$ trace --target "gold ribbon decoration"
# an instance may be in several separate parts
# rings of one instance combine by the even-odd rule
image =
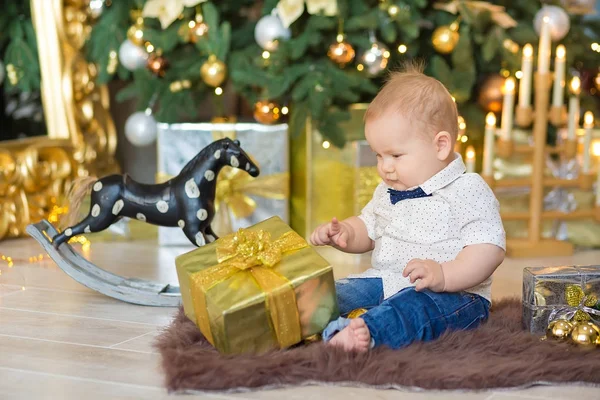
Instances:
[[[581,287],[578,285],[571,284],[573,285],[568,285],[565,289],[566,300],[568,305],[572,307],[578,307],[582,305],[586,307],[591,307],[595,306],[598,301],[597,295],[592,294],[586,295]],[[583,310],[578,309],[574,315],[573,319],[577,321],[589,321],[591,318],[589,314]]]
[[[280,173],[262,176],[256,178],[239,169],[226,166],[220,172],[217,179],[215,202],[215,214],[213,225],[216,233],[220,235],[233,233],[233,229],[230,216],[231,212],[237,218],[246,218],[253,214],[257,206],[256,202],[249,196],[253,195],[269,199],[283,200],[289,198],[289,173]],[[231,130],[212,130],[213,141],[228,137],[234,141],[237,137],[237,132],[233,127]],[[230,123],[235,122],[234,116],[224,119],[213,119],[212,123]],[[256,160],[250,156],[254,164],[260,167]]]
[[[206,301],[206,293],[212,288],[235,274],[249,272],[251,276],[266,295],[266,307],[271,319],[277,340],[281,348],[288,347],[301,341],[301,329],[294,289],[289,280],[272,269],[282,258],[284,253],[304,248],[308,246],[305,240],[295,232],[289,231],[276,240],[272,240],[269,232],[261,230],[250,230],[240,229],[235,233],[222,237],[216,241],[216,252],[218,264],[193,274],[190,278],[192,283],[192,297],[198,326],[209,342],[214,343]]]
[[[459,6],[462,4],[468,8],[468,9],[476,14],[485,11],[489,11],[492,19],[497,25],[505,29],[517,26],[517,22],[505,11],[505,7],[482,1],[470,1],[454,0],[446,3],[439,2],[434,4],[434,8],[446,11],[455,15],[459,13]]]
[[[231,213],[237,218],[246,218],[253,214],[257,206],[256,201],[250,197],[251,195],[271,199],[283,200],[289,197],[289,173],[279,173],[257,177],[257,178],[252,177],[245,171],[227,166],[220,171],[217,182],[215,201],[216,213],[214,220],[214,225],[218,234],[230,234],[233,230],[230,217]]]

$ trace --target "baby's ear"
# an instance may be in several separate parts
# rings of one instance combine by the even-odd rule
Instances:
[[[434,139],[434,144],[436,149],[437,155],[438,160],[442,161],[447,159],[453,151],[454,145],[452,138],[449,132],[445,131],[439,131],[436,135]]]

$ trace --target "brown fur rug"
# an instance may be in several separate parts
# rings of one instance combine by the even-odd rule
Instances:
[[[382,388],[416,388],[446,390],[453,389],[473,390],[497,388],[523,387],[542,383],[579,383],[600,385],[600,349],[585,351],[570,344],[545,341],[522,330],[520,301],[512,299],[495,302],[488,323],[472,331],[447,333],[437,340],[429,343],[417,343],[400,350],[380,348],[364,353],[347,353],[322,343],[316,343],[284,351],[276,351],[261,355],[222,356],[208,344],[196,326],[180,311],[174,321],[157,340],[155,345],[162,355],[162,366],[166,376],[166,386],[171,391],[232,391],[320,383],[339,385],[371,386]]]

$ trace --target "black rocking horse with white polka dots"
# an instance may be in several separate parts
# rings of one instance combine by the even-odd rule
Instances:
[[[177,176],[161,184],[142,184],[135,181],[127,175],[112,175],[88,182],[92,189],[90,212],[85,218],[52,238],[52,245],[57,248],[71,237],[85,233],[102,231],[121,218],[128,217],[156,225],[172,227],[179,226],[193,245],[200,246],[217,238],[210,225],[215,213],[216,177],[223,166],[243,168],[253,177],[259,176],[259,169],[241,147],[239,141],[225,138],[210,144],[189,161]]]
[[[78,223],[67,222],[69,227],[60,233],[47,219],[28,225],[27,232],[40,244],[63,271],[78,282],[95,291],[122,301],[140,305],[176,307],[181,304],[180,288],[170,283],[162,283],[123,277],[105,270],[86,259],[67,243],[69,238],[88,232],[96,232],[106,229],[120,218],[128,217],[163,226],[180,226],[194,246],[217,239],[210,226],[215,213],[216,179],[221,168],[227,166],[245,169],[252,176],[257,177],[260,171],[240,146],[239,141],[226,138],[211,143],[186,164],[179,175],[164,183],[153,185],[147,185],[136,182],[126,175],[113,175],[101,178],[83,178],[74,183],[67,219],[77,218],[79,206],[91,188],[91,202],[89,214]]]

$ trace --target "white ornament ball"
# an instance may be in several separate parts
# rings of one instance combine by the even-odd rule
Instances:
[[[90,14],[93,19],[98,19],[102,14],[104,10],[105,6],[105,0],[90,0],[89,2]]]
[[[256,25],[254,33],[256,42],[264,49],[269,51],[273,51],[277,49],[278,44],[277,40],[288,40],[291,36],[291,31],[283,26],[283,24],[279,17],[271,14],[262,17]]]
[[[118,53],[121,64],[126,68],[131,71],[147,66],[146,65],[148,57],[148,53],[144,49],[140,47],[135,45],[134,43],[127,39],[121,45]]]
[[[534,20],[534,26],[536,31],[540,36],[541,27],[543,18],[547,16],[549,20],[551,38],[553,42],[559,41],[565,37],[569,31],[570,27],[570,19],[567,13],[563,8],[556,6],[552,6],[544,5],[536,14]]]
[[[0,60],[0,86],[3,83],[5,76],[6,75],[4,63]]]
[[[139,111],[131,115],[127,120],[125,126],[125,134],[128,140],[135,146],[145,146],[155,142],[157,135],[157,123],[153,116],[146,112]]]

